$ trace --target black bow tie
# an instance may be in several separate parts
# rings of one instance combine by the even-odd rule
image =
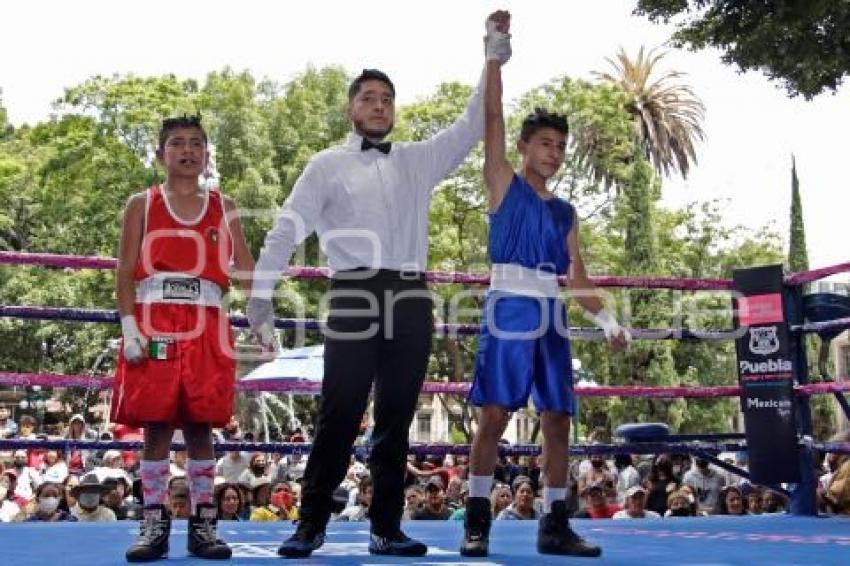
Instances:
[[[361,145],[361,151],[366,151],[372,149],[376,149],[386,155],[390,153],[391,147],[391,142],[386,142],[372,143],[368,138],[363,138]]]

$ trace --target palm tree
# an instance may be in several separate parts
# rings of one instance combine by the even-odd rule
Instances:
[[[615,59],[605,58],[614,69],[613,73],[599,72],[593,73],[603,81],[617,86],[633,97],[629,109],[635,116],[636,135],[639,145],[658,172],[666,176],[677,171],[686,177],[691,164],[696,162],[694,144],[696,140],[705,140],[702,125],[705,108],[690,86],[677,82],[685,73],[678,71],[666,71],[656,78],[653,74],[657,63],[665,56],[667,52],[658,52],[654,49],[645,54],[642,46],[635,60],[630,59],[622,47],[618,52]]]

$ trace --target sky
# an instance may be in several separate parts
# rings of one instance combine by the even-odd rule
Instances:
[[[401,105],[430,95],[438,84],[449,80],[475,84],[483,64],[482,39],[485,17],[496,8],[512,11],[513,56],[504,69],[505,101],[560,75],[590,79],[592,71],[606,69],[605,57],[612,57],[620,46],[633,55],[640,46],[663,46],[673,28],[631,15],[636,0],[559,1],[553,0],[431,0],[423,3],[402,0],[279,2],[255,0],[201,1],[147,0],[139,2],[15,0],[3,4],[4,25],[0,40],[0,89],[12,124],[34,123],[50,116],[51,104],[67,88],[97,74],[174,75],[202,80],[207,73],[227,66],[284,83],[309,66],[341,65],[353,73],[366,66],[384,69],[394,80]],[[674,208],[692,201],[721,199],[726,223],[754,227],[771,224],[785,236],[789,219],[791,154],[795,155],[800,179],[810,263],[813,268],[850,260],[846,234],[839,230],[850,211],[850,196],[841,173],[848,145],[843,134],[850,128],[850,85],[810,101],[789,98],[783,89],[758,72],[742,74],[721,63],[719,52],[669,50],[662,67],[683,71],[706,107],[706,141],[697,147],[698,159],[687,180],[674,177],[663,180],[663,203]]]

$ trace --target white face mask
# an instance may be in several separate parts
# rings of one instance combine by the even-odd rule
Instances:
[[[91,509],[98,507],[100,503],[100,494],[95,492],[85,492],[79,494],[78,501],[80,506],[84,508]]]
[[[45,497],[38,500],[38,506],[40,511],[46,514],[52,514],[58,507],[60,500],[58,497]]]

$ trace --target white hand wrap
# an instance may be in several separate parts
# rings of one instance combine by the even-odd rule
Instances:
[[[144,356],[145,349],[149,343],[139,329],[134,315],[126,315],[121,317],[121,321],[123,341],[123,354],[126,360],[132,363],[138,363]]]
[[[248,302],[247,309],[247,316],[251,328],[259,339],[262,345],[266,347],[273,346],[275,342],[273,305],[271,300],[251,296]]]
[[[486,34],[484,38],[486,60],[492,60],[497,61],[501,64],[505,63],[510,59],[512,52],[510,40],[511,36],[498,31],[496,27],[496,22],[489,19],[486,22]]]
[[[595,324],[603,330],[606,340],[610,340],[617,337],[621,332],[628,343],[631,339],[630,333],[626,329],[622,328],[612,314],[603,308],[591,317]]]

